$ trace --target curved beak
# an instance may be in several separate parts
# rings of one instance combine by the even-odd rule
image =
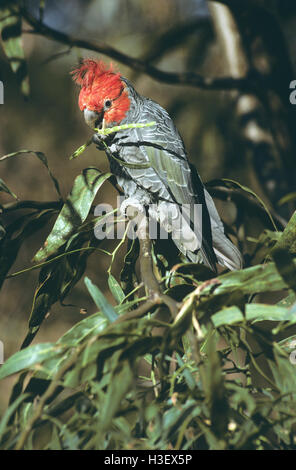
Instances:
[[[103,112],[99,113],[96,112],[88,109],[89,108],[85,108],[84,111],[84,118],[87,125],[93,129],[101,126],[103,122]]]

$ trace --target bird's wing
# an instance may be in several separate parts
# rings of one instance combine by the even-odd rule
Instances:
[[[173,122],[167,112],[157,104],[150,100],[147,100],[147,104],[141,117],[144,122],[155,121],[157,126],[136,129],[137,137],[141,150],[147,157],[155,173],[156,179],[160,179],[163,184],[171,195],[173,201],[179,204],[202,203],[199,199],[194,190],[192,180],[190,166],[186,154],[183,142]],[[200,181],[200,187],[203,191],[203,186]]]
[[[219,263],[232,269],[239,269],[242,264],[240,253],[224,233],[224,227],[211,197],[207,192],[194,166],[190,165],[187,158],[183,142],[169,115],[162,107],[148,99],[141,113],[141,117],[136,121],[144,123],[155,121],[156,126],[133,129],[126,136],[126,143],[122,142],[122,156],[124,160],[133,163],[144,163],[143,168],[125,168],[126,171],[139,186],[156,195],[158,199],[164,199],[179,204],[190,204],[190,209],[196,204],[202,204],[202,230],[194,230],[200,245],[200,251],[204,262],[215,271],[218,257]],[[199,253],[188,253],[189,258],[196,262],[199,257]],[[194,219],[190,211],[189,219],[190,225]],[[138,151],[134,152],[137,146]]]
[[[139,145],[142,150],[147,156],[154,173],[148,175],[147,170],[145,176],[149,178],[150,190],[158,190],[160,181],[168,192],[173,202],[180,204],[190,204],[190,210],[195,211],[195,204],[202,204],[202,233],[198,234],[202,240],[201,249],[205,261],[214,271],[217,260],[212,244],[211,224],[210,217],[206,204],[204,187],[196,171],[193,176],[186,154],[183,142],[177,130],[168,114],[165,110],[155,103],[147,100],[151,106],[151,110],[146,111],[146,115],[142,116],[143,122],[156,121],[156,126],[136,129]],[[194,220],[194,212],[190,212],[189,219],[189,223]]]

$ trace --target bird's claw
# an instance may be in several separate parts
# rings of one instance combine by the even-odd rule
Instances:
[[[133,219],[139,215],[144,215],[145,213],[145,208],[137,199],[133,198],[128,198],[123,201],[120,207],[120,210],[121,214],[129,218],[129,219]]]
[[[109,146],[114,136],[115,135],[109,134],[107,135],[95,133],[92,138],[92,140],[95,144],[96,146],[99,150],[103,150],[105,149],[105,145]]]

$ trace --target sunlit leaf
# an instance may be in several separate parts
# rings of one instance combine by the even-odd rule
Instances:
[[[87,168],[75,180],[72,190],[67,199],[57,219],[51,232],[47,238],[43,246],[35,255],[34,261],[40,262],[53,255],[59,250],[78,229],[88,216],[92,204],[97,193],[101,186],[111,175],[110,173],[101,173],[98,169],[92,168]]]
[[[62,336],[58,341],[58,343],[65,344],[73,345],[74,346],[85,339],[86,336],[98,334],[103,331],[107,324],[106,318],[103,318],[101,314],[96,313],[82,320],[75,325]]]
[[[12,69],[15,74],[22,93],[26,96],[29,94],[29,84],[26,61],[23,48],[21,34],[22,36],[22,22],[17,1],[11,0],[9,4],[5,1],[3,7],[0,3],[0,29],[3,49]]]
[[[92,281],[87,277],[85,277],[84,281],[87,288],[92,298],[96,304],[97,306],[111,323],[115,321],[118,317],[117,313],[111,305],[107,300],[98,287],[92,283]]]
[[[64,347],[61,345],[57,345],[53,343],[41,343],[30,347],[17,352],[12,356],[6,360],[4,364],[0,368],[0,380],[10,375],[21,371],[25,369],[31,368],[37,364],[42,362],[52,356],[58,355],[62,351]]]
[[[8,423],[11,417],[15,411],[23,401],[27,399],[28,395],[26,394],[22,394],[8,407],[1,419],[0,424],[0,439],[5,431]],[[1,373],[1,368],[0,371]]]
[[[0,191],[6,192],[7,193],[13,197],[13,198],[17,199],[17,197],[7,186],[1,178],[0,179]]]
[[[125,296],[125,295],[120,285],[117,280],[116,280],[112,274],[109,274],[108,279],[108,284],[111,292],[115,300],[119,303],[120,303],[124,300]]]
[[[223,325],[229,325],[238,324],[246,321],[254,323],[254,322],[269,321],[279,322],[284,321],[294,321],[288,308],[282,307],[276,305],[260,304],[254,303],[252,304],[247,304],[245,308],[245,316],[239,308],[235,306],[225,308],[219,312],[214,314],[211,318],[211,320],[216,328],[217,328]],[[294,319],[296,322],[296,313]]]

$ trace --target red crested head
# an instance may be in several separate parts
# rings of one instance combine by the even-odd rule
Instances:
[[[114,123],[118,124],[125,118],[126,114],[130,107],[130,100],[124,83],[121,79],[119,73],[114,72],[112,64],[108,67],[104,62],[92,59],[85,59],[79,67],[71,72],[76,83],[81,86],[79,97],[79,106],[82,112],[86,109],[97,113],[104,120],[106,124],[110,123]]]

